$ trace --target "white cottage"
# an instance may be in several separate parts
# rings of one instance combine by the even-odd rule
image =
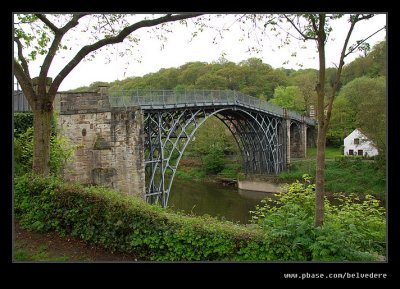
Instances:
[[[366,135],[361,132],[360,129],[355,129],[354,131],[347,136],[344,140],[344,154],[347,155],[354,155],[370,157],[377,155],[378,155],[378,151],[376,147],[374,146],[373,142],[368,139]]]

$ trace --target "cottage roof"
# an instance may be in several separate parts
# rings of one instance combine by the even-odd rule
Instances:
[[[345,139],[347,138],[356,131],[358,130],[362,135],[364,135],[376,148],[376,146],[373,140],[369,137],[367,133],[365,133],[365,131],[360,128],[357,128],[355,129],[349,134],[345,137]]]

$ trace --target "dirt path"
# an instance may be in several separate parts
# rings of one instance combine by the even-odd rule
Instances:
[[[55,232],[45,233],[32,232],[22,229],[20,225],[16,222],[15,229],[14,255],[16,261],[36,261],[77,262],[75,261],[86,262],[96,261],[104,262],[117,261],[131,262],[137,261],[136,256],[120,253],[113,253],[97,246],[93,246],[79,239],[68,236],[62,237]]]

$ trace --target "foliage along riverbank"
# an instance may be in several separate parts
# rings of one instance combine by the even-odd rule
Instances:
[[[238,179],[243,171],[241,157],[237,147],[229,137],[229,133],[219,121],[211,119],[200,128],[191,144],[187,149],[178,167],[175,177],[190,180],[220,182],[226,179]],[[377,162],[346,158],[341,155],[342,151],[340,147],[326,147],[326,191],[332,193],[337,192],[367,194],[371,194],[381,199],[385,198],[386,180],[385,170]],[[17,176],[30,171],[32,166],[33,131],[31,126],[32,118],[31,114],[20,113],[15,115],[15,133],[14,144],[15,170]],[[309,174],[311,178],[315,176],[315,148],[307,148],[307,155],[308,159],[296,161],[285,171],[275,178],[281,182],[286,183],[301,180],[304,174]],[[51,138],[51,147],[50,166],[51,172],[58,173],[74,150],[61,135],[57,135],[56,124],[54,120],[53,129],[53,134]]]
[[[370,194],[382,200],[385,200],[386,182],[386,176],[384,171],[373,161],[356,158],[353,159],[335,155],[335,159],[327,159],[326,164],[326,191],[330,193],[335,193],[342,192],[347,194],[354,193],[362,195]],[[226,178],[230,179],[247,178],[242,176],[241,164],[225,162],[223,170],[216,174],[207,174],[200,161],[188,161],[182,160],[177,172],[176,177],[188,180],[214,182],[218,182]],[[298,180],[302,180],[304,174],[309,174],[314,182],[316,164],[314,159],[304,159],[292,163],[288,169],[284,171],[274,178],[274,182],[283,183],[290,183]]]
[[[341,192],[349,194],[351,193],[355,193],[363,195],[370,194],[383,199],[385,198],[386,184],[386,177],[385,172],[380,169],[373,161],[366,161],[361,159],[339,158],[338,159],[329,161],[326,162],[326,181],[325,185],[326,191],[332,193]],[[303,160],[292,164],[288,170],[279,174],[278,179],[284,182],[292,182],[301,179],[304,174],[309,174],[314,182],[316,164],[315,166],[315,160]]]
[[[66,183],[55,177],[42,178],[30,175],[25,175],[15,179],[14,207],[16,218],[24,229],[43,232],[56,231],[63,235],[69,235],[114,251],[135,254],[141,260],[162,260],[175,261],[202,260],[223,260],[227,261],[250,260],[338,260],[342,261],[383,260],[385,252],[385,235],[386,231],[385,210],[377,206],[377,201],[370,197],[365,201],[357,204],[344,197],[342,203],[336,207],[326,202],[327,214],[326,224],[319,228],[313,227],[313,185],[296,182],[290,186],[288,193],[281,197],[279,208],[260,207],[254,212],[255,228],[216,219],[208,216],[195,217],[173,212],[154,205],[150,205],[136,197],[123,195],[110,189],[98,187],[85,187],[76,184]],[[267,224],[274,224],[273,231]],[[284,218],[287,225],[281,224]]]

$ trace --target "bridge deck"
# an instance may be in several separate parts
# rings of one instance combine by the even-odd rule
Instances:
[[[172,109],[190,107],[227,106],[239,106],[264,112],[268,114],[280,117],[285,117],[285,113],[291,119],[299,121],[303,121],[308,124],[314,126],[316,121],[311,118],[303,116],[296,112],[285,109],[269,102],[252,97],[236,91],[226,90],[187,90],[183,91],[165,90],[151,90],[140,89],[131,91],[120,91],[109,96],[109,100],[111,107],[121,107],[140,106],[143,110],[154,109]]]

